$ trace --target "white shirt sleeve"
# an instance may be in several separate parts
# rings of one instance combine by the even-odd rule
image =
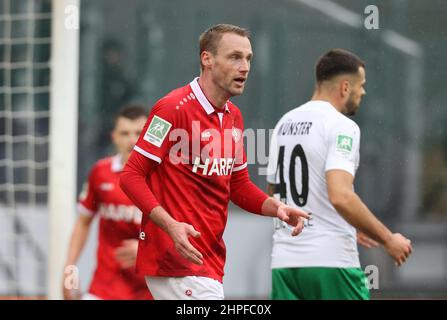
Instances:
[[[277,132],[278,134],[278,124],[274,129],[272,135],[270,143],[269,152],[269,157],[267,171],[267,182],[273,184],[277,183],[276,182],[276,175],[278,162],[279,148],[277,139],[278,137]]]
[[[353,122],[343,121],[329,129],[327,138],[329,147],[326,159],[325,171],[336,169],[340,169],[348,172],[354,176],[359,164],[360,134],[360,128]]]

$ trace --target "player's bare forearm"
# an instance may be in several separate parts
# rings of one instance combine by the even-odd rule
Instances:
[[[163,230],[168,233],[169,233],[169,228],[174,224],[178,222],[173,218],[170,215],[164,208],[160,206],[155,206],[157,207],[153,208],[149,216],[152,221]]]
[[[189,241],[188,237],[191,236],[196,238],[200,237],[200,232],[196,231],[192,225],[185,223],[179,222],[172,218],[166,210],[160,206],[157,206],[151,211],[150,216],[151,220],[168,234],[174,242],[176,250],[185,258],[196,264],[201,265],[203,264],[203,256]]]
[[[354,177],[346,171],[342,170],[329,170],[326,174],[328,196],[331,203],[340,215],[349,223],[353,226],[381,244],[385,244],[392,236],[391,231],[379,221],[363,202],[353,189]]]
[[[384,224],[380,222],[362,201],[358,195],[354,191],[346,190],[345,194],[336,199],[332,199],[332,203],[334,207],[345,220],[353,226],[381,244],[383,245],[390,240],[392,233]]]
[[[277,217],[277,214],[279,206],[284,204],[282,202],[275,198],[270,196],[263,202],[261,212],[262,215],[273,217]]]
[[[362,201],[358,195],[353,190],[353,175],[343,170],[331,170],[326,173],[329,200],[337,211],[346,221],[359,230],[363,232],[368,236],[383,245],[387,252],[395,261],[398,266],[402,265],[410,255],[412,251],[411,241],[398,233],[393,233],[384,225],[380,222]]]
[[[71,265],[75,265],[85,245],[93,218],[88,216],[80,215],[79,216],[75,224],[71,238],[66,261],[66,266]]]

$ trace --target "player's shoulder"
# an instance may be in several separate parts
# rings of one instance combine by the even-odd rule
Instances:
[[[336,127],[349,129],[360,132],[360,129],[357,123],[351,119],[347,116],[337,111],[336,111],[333,116],[330,117],[332,121],[332,126]]]
[[[175,89],[170,92],[157,101],[153,107],[153,111],[169,112],[176,110],[181,110],[183,105],[191,101],[195,98],[188,85]]]

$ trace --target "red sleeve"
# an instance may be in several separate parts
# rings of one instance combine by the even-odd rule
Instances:
[[[232,174],[230,185],[230,197],[231,201],[241,208],[249,212],[257,214],[262,214],[262,206],[264,201],[269,197],[251,181],[249,175],[248,170],[245,166],[245,168]]]
[[[95,215],[98,209],[98,204],[95,189],[96,191],[96,178],[97,168],[95,165],[91,170],[89,174],[88,181],[84,183],[82,191],[79,196],[78,205],[78,210],[79,214],[82,214],[87,216],[91,216]]]
[[[159,205],[159,203],[146,183],[146,178],[150,173],[158,164],[154,161],[147,158],[136,151],[132,151],[130,156],[123,170],[120,175],[120,187],[134,204],[145,214],[151,212],[153,208]]]

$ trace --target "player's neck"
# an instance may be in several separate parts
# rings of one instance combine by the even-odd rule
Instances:
[[[311,99],[311,101],[324,101],[330,103],[337,111],[342,112],[343,108],[340,102],[335,99],[332,95],[325,92],[320,91],[316,90],[318,91],[315,91]]]
[[[230,97],[223,93],[222,90],[217,87],[210,78],[203,74],[202,73],[198,81],[199,85],[205,96],[208,100],[215,108],[224,110],[225,106],[225,105]]]

